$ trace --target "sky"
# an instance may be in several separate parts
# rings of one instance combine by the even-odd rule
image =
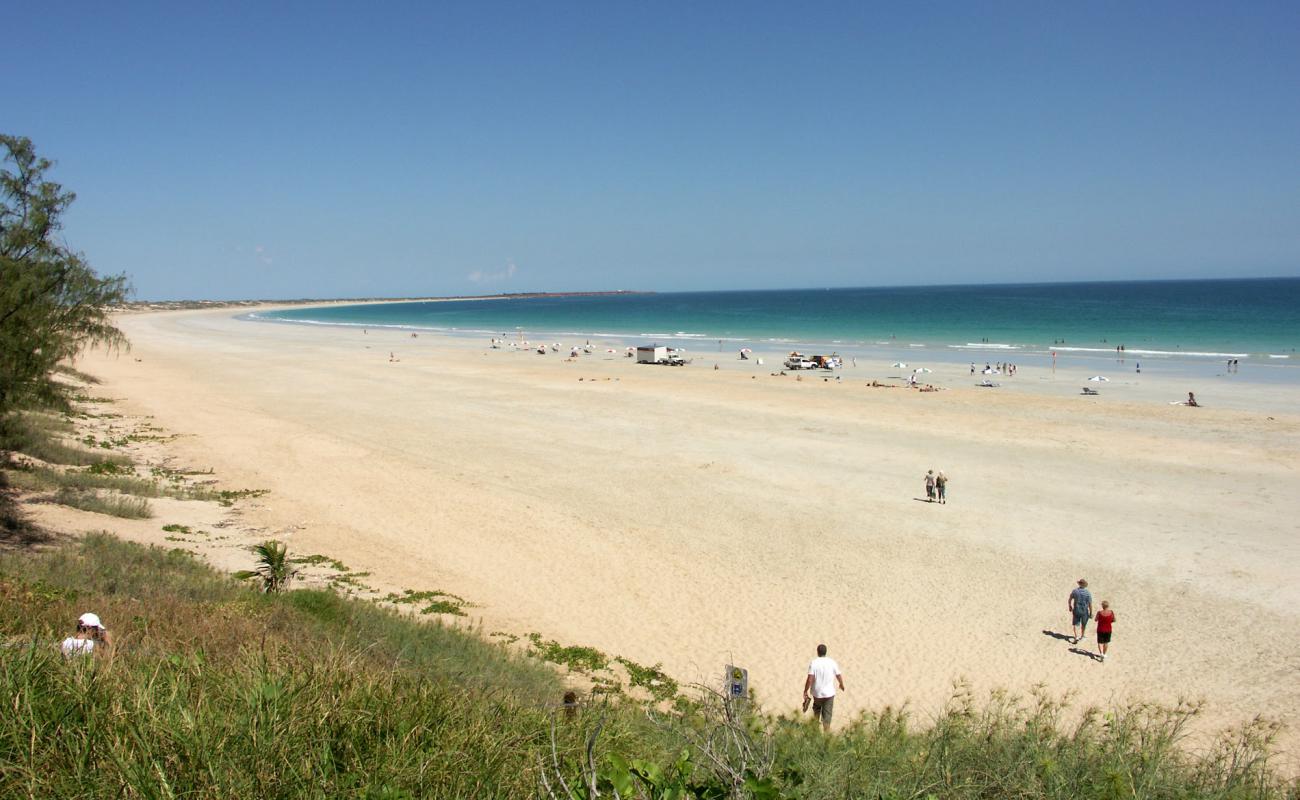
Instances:
[[[0,132],[29,137],[57,165],[50,176],[77,194],[61,235],[103,274],[128,273],[140,299],[380,297],[630,289],[655,291],[1300,275],[1300,2],[701,3],[697,2],[224,3],[58,2],[31,16],[28,5],[0,0],[4,19],[26,18],[22,36],[6,36]]]

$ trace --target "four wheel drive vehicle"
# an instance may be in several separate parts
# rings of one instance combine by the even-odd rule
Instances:
[[[791,352],[784,364],[787,369],[795,370],[806,369],[837,369],[842,367],[842,359],[838,354],[805,356],[797,352]]]

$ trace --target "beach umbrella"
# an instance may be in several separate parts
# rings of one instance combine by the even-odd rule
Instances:
[[[906,368],[908,365],[905,363],[899,362],[895,362],[892,366],[896,368]]]
[[[1110,379],[1104,376],[1096,375],[1087,379],[1088,381],[1095,382],[1109,382]]]
[[[919,367],[914,370],[915,373],[931,373],[932,371],[930,368]]]
[[[740,352],[743,352],[747,353],[754,352],[749,348],[745,347],[740,349]]]

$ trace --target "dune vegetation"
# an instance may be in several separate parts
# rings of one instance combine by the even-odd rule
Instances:
[[[183,551],[141,547],[104,535],[92,535],[58,547],[6,550],[0,564],[0,797],[422,797],[973,798],[1014,797],[1286,798],[1298,792],[1269,766],[1272,726],[1261,721],[1226,733],[1208,750],[1181,746],[1196,706],[1145,706],[1067,714],[1064,702],[1046,696],[974,698],[959,687],[946,712],[924,723],[898,708],[866,714],[825,735],[807,718],[764,715],[697,686],[661,700],[647,692],[565,695],[568,688],[557,669],[477,630],[420,621],[390,608],[315,588],[268,592],[214,571]],[[62,659],[57,644],[86,609],[99,613],[116,637],[112,655]]]

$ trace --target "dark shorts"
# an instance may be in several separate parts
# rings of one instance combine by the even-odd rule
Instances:
[[[1098,644],[1109,644],[1111,640],[1112,633],[1108,631],[1109,632],[1097,632],[1096,636]]]
[[[1087,610],[1076,607],[1073,613],[1073,625],[1082,627],[1086,627],[1091,617]]]
[[[826,698],[814,698],[812,704],[813,716],[828,725],[831,723],[833,712],[834,696]]]

